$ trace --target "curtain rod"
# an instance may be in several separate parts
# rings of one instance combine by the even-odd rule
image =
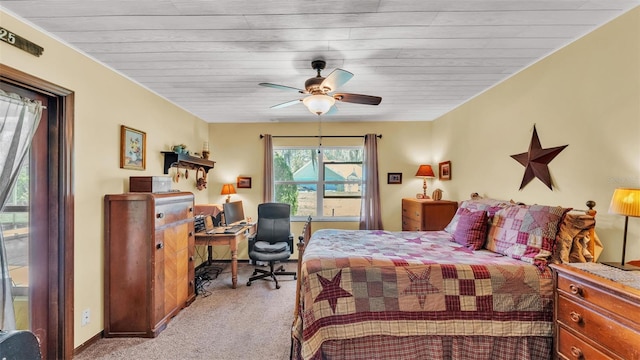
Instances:
[[[321,135],[292,135],[278,136],[272,135],[272,138],[362,138],[366,136],[364,135],[325,135],[319,136]],[[376,137],[378,138],[382,138],[382,134],[377,134]],[[264,138],[264,134],[260,134],[260,139]]]

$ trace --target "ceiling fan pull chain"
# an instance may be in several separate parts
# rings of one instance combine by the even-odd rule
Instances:
[[[321,124],[322,124],[321,120],[321,116],[322,115],[318,114],[318,122],[319,140],[319,144],[318,153],[319,155],[321,150],[322,144],[322,129]]]

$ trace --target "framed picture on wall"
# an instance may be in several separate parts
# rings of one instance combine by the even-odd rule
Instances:
[[[237,177],[237,188],[251,188],[252,186],[251,181],[251,177],[245,177],[239,176],[241,177]]]
[[[121,125],[121,132],[120,168],[138,170],[145,170],[146,166],[146,136],[145,132]]]
[[[388,177],[387,182],[389,184],[402,184],[402,173],[388,173]]]
[[[439,162],[439,180],[451,180],[451,161],[447,161],[443,162]]]

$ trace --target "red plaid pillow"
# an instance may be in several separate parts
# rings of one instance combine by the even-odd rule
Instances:
[[[466,208],[472,211],[480,210],[493,211],[488,215],[492,216],[496,211],[509,205],[509,201],[500,200],[492,199],[478,199],[474,200],[466,200],[461,202],[456,213],[450,222],[443,230],[451,234],[455,233],[456,228],[458,223],[461,211]]]
[[[459,244],[474,250],[482,249],[487,236],[488,221],[487,223],[487,212],[483,210],[472,211],[466,208],[462,208],[459,212],[459,219],[452,239]]]

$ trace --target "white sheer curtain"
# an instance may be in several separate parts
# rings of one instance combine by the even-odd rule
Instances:
[[[364,140],[363,167],[363,178],[362,201],[359,230],[383,230],[379,191],[378,160],[377,157],[377,134],[366,134]]]
[[[272,135],[266,133],[263,137],[264,145],[264,162],[263,185],[263,203],[273,202],[273,189],[274,185],[273,178],[273,148]]]
[[[22,98],[16,94],[8,94],[0,89],[0,211],[4,208],[6,201],[15,182],[20,168],[31,144],[32,139],[41,117],[42,109],[40,102]],[[2,309],[0,313],[0,325],[4,331],[15,330],[16,326],[11,290],[12,286],[8,268],[4,239],[0,230],[0,270],[2,274],[2,283],[0,287],[0,305]]]

